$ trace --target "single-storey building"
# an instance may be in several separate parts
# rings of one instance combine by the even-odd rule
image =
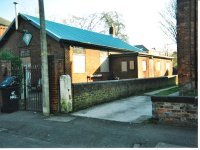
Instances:
[[[97,80],[104,80],[108,79],[110,70],[109,67],[109,55],[114,54],[128,52],[143,52],[139,49],[126,43],[121,40],[110,35],[106,35],[93,32],[49,21],[46,21],[47,38],[48,54],[53,56],[55,60],[59,61],[59,63],[62,63],[61,68],[59,68],[63,74],[70,74],[73,83],[82,82],[92,81]],[[5,49],[11,51],[22,58],[23,65],[33,66],[34,65],[41,65],[40,52],[40,41],[39,30],[40,24],[38,18],[30,16],[23,14],[19,14],[18,18],[19,20],[19,28],[16,32],[14,24],[16,24],[14,20],[6,33],[2,38],[0,42],[0,49]]]
[[[172,75],[172,68],[173,66],[172,61],[172,57],[160,56],[153,55],[146,53],[128,53],[126,54],[120,54],[110,55],[111,64],[110,64],[113,75],[121,79],[136,78],[143,78],[154,77],[167,76]]]
[[[153,77],[166,75],[166,70],[169,70],[168,75],[171,75],[172,65],[172,58],[162,57],[144,54],[144,51],[121,40],[111,35],[106,35],[81,29],[50,21],[46,21],[47,41],[49,68],[49,73],[51,109],[53,112],[57,112],[57,105],[59,101],[59,76],[65,74],[71,75],[72,83],[84,82],[88,82],[112,79],[116,76],[123,78],[132,78]],[[4,35],[0,40],[0,50],[6,50],[10,51],[21,58],[23,66],[30,67],[41,66],[40,37],[40,23],[39,18],[23,14],[18,14],[18,30],[15,30],[15,19],[10,25]],[[29,70],[29,78],[31,81],[31,86],[36,86],[41,79],[41,75],[40,71],[34,72],[34,68]],[[155,73],[156,68],[160,68],[161,74],[157,72]],[[166,64],[163,71],[161,68]],[[155,60],[161,63],[154,63]]]
[[[136,47],[142,50],[147,53],[150,51],[150,50],[143,45],[133,45]]]

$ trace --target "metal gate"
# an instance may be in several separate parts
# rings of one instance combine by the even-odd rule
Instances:
[[[26,110],[39,112],[42,111],[42,96],[41,79],[41,66],[39,65],[34,65],[30,66],[24,66],[23,69],[23,93],[25,109]]]

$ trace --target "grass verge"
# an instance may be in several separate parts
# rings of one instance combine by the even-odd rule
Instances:
[[[174,93],[179,91],[179,90],[178,86],[171,88],[167,90],[165,90],[155,94],[157,96],[166,96]]]

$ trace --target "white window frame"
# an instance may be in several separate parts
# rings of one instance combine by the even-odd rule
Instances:
[[[156,63],[156,70],[159,71],[161,70],[161,62],[159,61],[157,62]]]
[[[146,71],[147,69],[147,63],[144,59],[142,62],[142,71]]]
[[[109,59],[108,52],[100,52],[100,72],[109,72],[110,71],[109,66]]]
[[[73,73],[85,73],[86,71],[86,59],[85,54],[73,54]]]
[[[169,70],[170,68],[170,63],[168,61],[166,64],[166,70]]]
[[[130,61],[129,62],[129,68],[130,70],[134,70],[134,61],[132,60]]]
[[[127,66],[127,61],[122,61],[121,64],[121,72],[127,72],[128,67]]]

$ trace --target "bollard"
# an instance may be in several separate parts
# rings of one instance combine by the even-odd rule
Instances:
[[[60,111],[63,113],[68,113],[72,111],[72,97],[71,82],[71,77],[68,75],[64,75],[60,76]]]

